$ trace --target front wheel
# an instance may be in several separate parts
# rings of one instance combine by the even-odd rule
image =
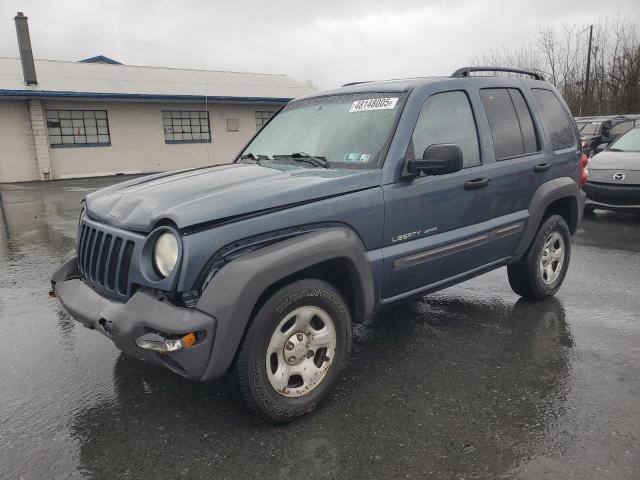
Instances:
[[[252,412],[269,421],[277,423],[288,422],[315,409],[328,395],[339,379],[341,372],[348,360],[351,343],[351,318],[348,307],[341,294],[331,284],[315,279],[306,279],[291,283],[273,294],[259,310],[253,319],[240,349],[233,373],[241,396]]]
[[[517,262],[508,266],[508,274],[509,282],[514,292],[523,297],[532,300],[541,300],[555,294],[561,286],[566,275],[569,264],[571,252],[571,238],[569,229],[564,218],[558,215],[552,215],[545,220],[539,229],[533,242],[524,257]]]

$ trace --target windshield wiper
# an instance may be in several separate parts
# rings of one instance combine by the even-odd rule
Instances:
[[[254,164],[255,163],[261,165],[262,165],[261,160],[270,160],[270,158],[268,155],[260,154],[257,155],[250,152],[249,153],[241,155],[239,160],[252,160]]]
[[[302,162],[309,163],[316,166],[328,169],[330,167],[328,162],[325,157],[318,157],[310,155],[304,152],[296,152],[286,156],[293,158],[295,162],[296,161]]]

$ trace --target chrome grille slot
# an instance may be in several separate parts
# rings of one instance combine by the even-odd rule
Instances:
[[[83,217],[76,248],[78,267],[85,282],[91,285],[97,290],[106,295],[120,299],[127,299],[130,293],[130,270],[137,244],[145,241],[143,236],[114,228]]]

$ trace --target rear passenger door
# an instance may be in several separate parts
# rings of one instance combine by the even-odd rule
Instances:
[[[531,99],[525,98],[526,90],[514,87],[502,88],[483,88],[479,90],[479,96],[484,109],[489,126],[493,151],[489,153],[494,161],[488,168],[490,176],[495,187],[491,208],[494,216],[499,218],[511,215],[518,217],[511,240],[506,247],[511,255],[516,247],[528,217],[528,209],[536,189],[553,175],[554,166],[549,157],[544,151],[539,130],[532,114]]]

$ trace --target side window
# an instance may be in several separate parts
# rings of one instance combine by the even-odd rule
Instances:
[[[620,135],[626,132],[632,128],[633,126],[633,121],[627,121],[618,124],[611,128],[610,133],[612,135]]]
[[[461,91],[452,91],[433,95],[427,99],[423,105],[412,136],[412,144],[415,156],[421,158],[427,147],[434,144],[452,143],[457,145],[462,149],[464,167],[480,164],[480,159],[477,130],[469,101],[467,95]]]
[[[503,160],[513,157],[538,151],[538,144],[535,130],[530,112],[521,92],[516,89],[494,88],[480,90],[480,94],[488,119],[491,131],[495,153],[497,160]]]
[[[524,153],[533,153],[539,151],[539,146],[537,137],[531,114],[529,109],[520,90],[514,89],[509,89],[509,93],[514,104],[520,127],[523,141]]]
[[[536,88],[531,90],[535,102],[543,122],[550,137],[552,146],[554,150],[558,150],[575,146],[576,140],[573,128],[571,124],[567,113],[554,93],[549,90]]]

